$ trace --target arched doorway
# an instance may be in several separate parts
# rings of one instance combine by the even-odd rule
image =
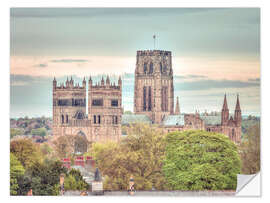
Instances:
[[[87,152],[88,145],[88,141],[85,134],[83,133],[85,132],[79,131],[75,137],[74,142],[74,148],[75,148],[74,150],[75,154],[82,154],[86,152]]]

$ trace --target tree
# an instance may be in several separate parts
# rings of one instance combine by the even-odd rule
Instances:
[[[86,152],[89,144],[90,144],[86,138],[86,137],[79,135],[64,135],[66,136],[61,136],[56,139],[53,143],[54,143],[54,147],[57,154],[59,158],[63,158],[73,156],[75,152],[79,152],[84,153]]]
[[[65,173],[66,175],[67,171],[66,168],[63,167],[61,162],[59,161],[46,161],[48,162],[40,163],[37,162],[34,164],[29,168],[27,170],[24,177],[19,181],[19,187],[20,189],[18,194],[22,195],[26,195],[26,194],[31,188],[33,191],[33,195],[57,195],[58,193],[59,187],[59,178],[61,173]]]
[[[24,174],[25,170],[20,162],[17,158],[12,152],[10,155],[10,194],[12,195],[16,195],[17,193],[18,188],[19,190],[18,179]]]
[[[15,128],[11,128],[10,131],[10,138],[12,138],[18,135],[22,135],[23,133],[24,132],[20,129]]]
[[[42,160],[42,156],[41,152],[39,148],[36,144],[31,141],[31,139],[25,138],[26,139],[21,139],[15,140],[10,143],[10,152],[14,154],[21,163],[25,169],[26,168],[31,167],[34,163],[43,161]]]
[[[161,130],[156,127],[138,123],[134,123],[127,130],[127,137],[123,138],[119,143],[109,143],[103,144],[97,143],[93,145],[93,155],[98,167],[105,178],[104,188],[110,190],[127,190],[130,176],[134,176],[135,186],[136,190],[151,190],[153,187],[160,190],[165,189],[165,180],[162,173],[162,162],[164,155],[164,136]]]
[[[87,190],[89,187],[89,185],[84,181],[82,176],[79,170],[71,169],[66,178],[64,184],[65,190]]]
[[[166,154],[163,167],[164,174],[170,188],[174,190],[213,190],[236,189],[237,175],[240,171],[240,160],[236,146],[226,135],[211,132],[190,130],[190,131],[175,132],[169,133],[166,137]]]
[[[256,125],[249,127],[247,131],[247,134],[243,137],[242,142],[240,146],[240,152],[242,163],[242,173],[247,174],[254,174],[260,171],[260,124],[256,124]]]
[[[47,132],[45,128],[35,128],[37,129],[32,129],[31,132],[32,135],[40,136],[44,138],[47,134]]]

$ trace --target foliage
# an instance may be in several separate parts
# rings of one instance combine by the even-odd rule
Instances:
[[[132,115],[134,113],[131,111],[124,111],[124,114]]]
[[[20,129],[14,128],[10,128],[10,138],[12,138],[18,135],[22,135],[23,133],[24,132]]]
[[[45,137],[47,133],[47,130],[44,128],[35,128],[37,129],[32,129],[31,132],[32,135],[41,136],[41,137]]]
[[[166,157],[164,161],[163,170],[169,186],[172,190],[214,190],[235,189],[237,181],[237,174],[240,173],[240,159],[238,154],[236,145],[231,141],[225,135],[203,131],[190,130],[190,131],[175,132],[169,133],[166,137]]]
[[[31,188],[33,191],[33,195],[56,195],[58,194],[57,190],[60,188],[56,185],[59,184],[59,178],[61,173],[67,173],[67,172],[66,168],[62,167],[62,163],[59,161],[48,161],[45,163],[41,163],[37,162],[29,168],[27,170],[25,175],[19,182],[19,189],[18,194],[21,195],[26,195],[26,194]]]
[[[130,176],[133,175],[135,183],[135,190],[151,190],[153,187],[159,190],[165,189],[165,180],[162,174],[162,160],[164,156],[164,137],[161,130],[156,127],[138,123],[137,123],[130,126],[127,130],[127,137],[123,138],[119,143],[110,143],[110,142],[103,144],[97,143],[93,145],[93,155],[98,167],[105,178],[104,189],[111,190],[127,190]]]
[[[23,139],[13,140],[10,144],[10,152],[14,154],[22,164],[24,168],[26,168],[30,167],[37,162],[41,162],[42,161],[42,157],[41,152],[38,146],[29,139],[25,139],[27,138]]]
[[[247,133],[242,141],[242,142],[240,146],[240,153],[242,161],[242,173],[247,174],[254,174],[260,171],[260,124],[255,125],[248,128]]]
[[[242,133],[246,134],[248,130],[251,126],[253,126],[257,124],[260,124],[260,118],[253,116],[249,115],[247,118],[242,120]]]
[[[80,151],[83,153],[87,151],[87,146],[88,148],[89,143],[85,137],[77,135],[76,136],[72,135],[64,135],[66,136],[61,136],[56,139],[53,143],[54,143],[54,148],[58,157],[61,158],[69,157],[73,156],[76,151]]]
[[[19,178],[24,175],[25,170],[22,165],[17,158],[12,152],[10,155],[10,194],[12,195],[16,195],[19,187],[18,182],[18,178]]]

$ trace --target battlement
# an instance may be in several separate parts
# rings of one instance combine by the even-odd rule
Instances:
[[[86,84],[85,77],[83,80],[82,85],[81,87],[79,83],[74,83],[74,81],[71,76],[71,78],[72,79],[68,80],[68,77],[65,83],[59,83],[59,85],[57,85],[57,82],[55,78],[54,77],[53,84],[54,90],[64,90],[68,89],[77,90],[85,90],[86,88]]]
[[[121,77],[119,77],[118,82],[118,84],[112,83],[111,84],[110,80],[109,76],[107,76],[106,81],[105,83],[103,76],[100,82],[96,82],[94,85],[92,82],[91,76],[89,79],[89,87],[96,89],[108,89],[106,90],[110,89],[115,90],[115,89],[120,90],[122,85],[122,82]]]
[[[159,50],[138,50],[137,52],[137,56],[155,56],[153,55],[159,56],[157,55],[171,56],[171,51]]]

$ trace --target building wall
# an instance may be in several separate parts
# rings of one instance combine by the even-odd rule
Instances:
[[[164,116],[174,113],[174,97],[173,74],[171,60],[171,51],[149,50],[147,51],[137,51],[137,57],[135,73],[134,101],[134,113],[139,114],[144,114],[150,117],[153,123],[160,124]]]
[[[120,78],[117,85],[109,83],[109,77],[106,84],[106,86],[102,80],[101,84],[92,85],[92,81],[89,81],[88,96],[88,115],[86,115],[86,83],[84,79],[82,86],[76,85],[75,87],[66,82],[66,85],[62,84],[58,87],[56,81],[53,82],[53,134],[55,138],[66,135],[73,135],[84,134],[89,141],[99,142],[114,141],[119,141],[121,134],[121,123],[123,110],[122,107],[122,82]],[[93,100],[102,100],[102,105],[98,105],[92,104]],[[84,101],[79,105],[73,103],[76,101]],[[62,114],[64,117],[64,122],[62,122]],[[68,120],[66,120],[66,116],[68,116]],[[94,120],[94,115],[96,119]]]

